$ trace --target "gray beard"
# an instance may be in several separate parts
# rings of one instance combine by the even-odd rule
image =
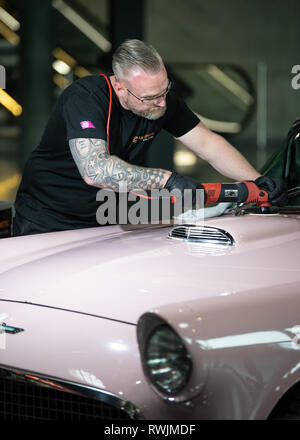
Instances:
[[[166,105],[164,108],[160,108],[160,112],[152,111],[151,110],[145,111],[138,111],[132,108],[128,105],[128,102],[126,102],[126,104],[132,113],[133,113],[138,116],[145,118],[149,120],[156,120],[160,118],[165,114],[166,110]]]
[[[166,111],[166,107],[162,109],[160,113],[151,113],[151,112],[147,114],[146,111],[142,116],[147,119],[150,120],[156,120],[160,118],[164,115]]]

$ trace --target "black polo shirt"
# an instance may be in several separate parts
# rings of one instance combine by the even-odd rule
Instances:
[[[84,182],[73,159],[69,146],[69,140],[76,138],[88,138],[107,139],[106,133],[109,103],[109,90],[105,78],[99,75],[91,75],[78,80],[65,89],[58,99],[47,124],[39,145],[31,154],[26,164],[16,199],[15,209],[24,217],[32,222],[46,226],[52,230],[63,230],[98,226],[96,219],[96,211],[100,204],[96,200],[96,195],[99,189],[89,185]],[[122,107],[112,88],[112,106],[109,132],[110,136],[110,154],[116,155],[129,163],[139,165],[143,160],[155,137],[163,128],[176,137],[180,137],[198,125],[199,119],[176,94],[171,91],[167,97],[167,109],[165,115],[157,120],[152,121],[136,115]]]

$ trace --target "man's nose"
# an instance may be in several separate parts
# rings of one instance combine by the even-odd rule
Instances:
[[[158,98],[157,99],[155,103],[155,105],[160,107],[164,107],[166,103],[166,97],[162,96]]]

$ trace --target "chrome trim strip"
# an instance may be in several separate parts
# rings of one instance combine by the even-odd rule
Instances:
[[[112,406],[125,412],[133,420],[144,420],[144,417],[140,410],[133,404],[129,401],[120,398],[115,394],[89,386],[53,377],[34,372],[0,364],[0,378],[1,376],[1,371],[5,371],[16,376],[20,376],[20,380],[24,380],[33,383],[38,386],[46,386],[58,390],[79,395],[83,397],[94,399]]]
[[[16,334],[20,332],[24,331],[24,329],[16,327],[11,326],[7,326],[6,323],[2,322],[4,323],[0,324],[0,333],[4,332],[7,333],[12,334]]]

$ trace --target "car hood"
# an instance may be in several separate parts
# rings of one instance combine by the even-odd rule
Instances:
[[[1,240],[0,300],[14,301],[69,310],[135,324],[143,312],[166,304],[223,295],[238,294],[263,287],[293,282],[300,280],[299,264],[300,258],[300,218],[295,217],[251,215],[240,217],[226,215],[222,217],[206,220],[205,225],[221,228],[231,234],[236,242],[234,246],[212,246],[167,238],[171,227],[133,227],[111,226],[12,238]]]

